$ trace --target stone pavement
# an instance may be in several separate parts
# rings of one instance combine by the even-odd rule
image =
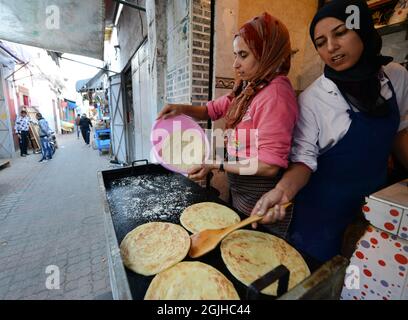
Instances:
[[[99,156],[98,151],[86,146],[82,139],[78,141],[75,134],[57,136],[59,146],[52,161],[39,164],[40,154],[12,159],[10,166],[0,170],[0,299],[105,299],[111,297],[110,291],[106,246],[104,232],[103,208],[100,196],[96,171],[110,169],[109,159],[107,155]],[[54,289],[59,283],[59,289]]]

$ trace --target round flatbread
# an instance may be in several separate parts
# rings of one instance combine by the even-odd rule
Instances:
[[[225,206],[216,203],[210,202],[202,202],[190,206],[186,208],[183,212],[180,217],[180,223],[188,230],[193,233],[196,233],[208,229],[218,229],[230,226],[231,225],[240,222],[240,218],[239,215],[229,208]]]
[[[198,130],[190,129],[184,131],[178,130],[168,135],[164,140],[161,151],[161,156],[164,162],[185,172],[187,172],[193,167],[203,163],[205,156],[205,141]]]
[[[145,300],[239,300],[239,297],[232,283],[220,272],[212,266],[199,262],[182,262],[158,274],[152,281],[145,295]]]
[[[120,245],[120,250],[123,261],[126,267],[135,272],[147,276],[156,274],[176,264],[185,258],[190,248],[190,238],[188,232],[180,226],[175,224],[160,222],[153,222],[139,226],[126,235]]]
[[[236,278],[247,286],[274,269],[281,264],[288,268],[290,272],[288,290],[292,288],[310,275],[309,268],[300,254],[291,246],[283,240],[270,234],[256,231],[243,230],[239,230],[233,232],[224,239],[221,244],[221,255],[228,269]],[[261,291],[264,294],[277,296],[277,281]]]

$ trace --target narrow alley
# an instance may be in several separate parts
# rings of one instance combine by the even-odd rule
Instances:
[[[97,177],[97,170],[109,169],[109,157],[105,155],[100,156],[97,150],[86,146],[82,139],[78,140],[75,134],[57,136],[59,146],[52,161],[39,164],[40,154],[31,154],[25,158],[17,157],[12,160],[10,166],[0,170],[0,261],[0,299],[109,299],[110,290],[104,230],[104,224]],[[47,289],[47,280],[50,275],[56,276],[51,282],[51,289]]]

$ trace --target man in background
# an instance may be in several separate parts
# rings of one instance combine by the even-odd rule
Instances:
[[[77,134],[77,139],[79,139],[80,128],[80,124],[81,116],[80,114],[77,114],[77,117],[75,119],[76,132]]]
[[[29,132],[29,124],[30,120],[27,114],[27,110],[21,110],[20,115],[21,116],[17,116],[15,123],[15,131],[19,139],[20,153],[22,157],[26,157],[28,155],[27,151]]]
[[[82,135],[85,142],[89,147],[90,145],[90,128],[93,127],[91,121],[86,115],[87,114],[83,113],[79,123]]]
[[[42,157],[39,161],[40,162],[47,162],[47,160],[51,160],[52,158],[52,153],[51,148],[49,143],[49,139],[50,129],[48,123],[43,117],[41,113],[36,113],[36,117],[38,121],[39,129],[39,136],[41,141],[41,145]]]

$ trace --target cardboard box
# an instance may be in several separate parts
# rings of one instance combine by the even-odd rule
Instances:
[[[393,300],[408,299],[408,183],[408,179],[370,195],[367,199],[367,204],[363,209],[365,215],[371,224],[357,244],[357,248],[351,259],[344,284],[341,299],[346,300]]]

